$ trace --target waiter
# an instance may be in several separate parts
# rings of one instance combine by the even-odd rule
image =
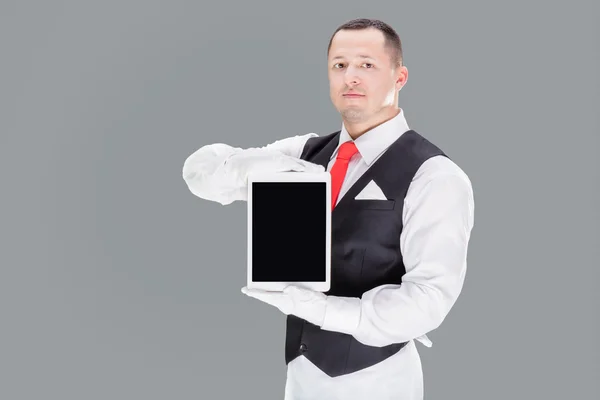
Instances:
[[[332,259],[331,290],[325,294],[291,286],[278,294],[242,288],[242,292],[277,308],[287,315],[285,358],[287,365],[285,400],[376,400],[381,399],[422,400],[424,396],[422,368],[415,341],[432,346],[426,334],[440,326],[459,296],[465,278],[467,250],[474,219],[474,201],[470,179],[442,150],[408,126],[403,109],[398,106],[398,93],[407,81],[408,72],[403,63],[401,40],[393,28],[380,20],[358,19],[343,24],[332,35],[326,55],[331,99],[342,118],[342,130],[322,136],[312,133],[285,138],[262,147],[243,149],[220,143],[204,146],[190,155],[184,163],[183,177],[193,195],[226,205],[236,200],[247,200],[247,174],[261,171],[281,172],[285,171],[330,172],[332,177]]]

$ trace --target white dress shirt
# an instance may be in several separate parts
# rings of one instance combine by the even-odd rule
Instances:
[[[366,292],[361,298],[332,298],[327,301],[323,329],[351,334],[359,342],[373,346],[381,346],[408,341],[407,345],[397,353],[380,363],[354,373],[333,378],[329,377],[302,355],[288,364],[285,392],[285,400],[381,400],[385,399],[422,400],[424,396],[421,362],[414,340],[432,346],[426,334],[439,327],[460,294],[466,273],[468,244],[474,221],[474,200],[470,179],[454,162],[444,156],[436,156],[425,161],[415,175],[404,200],[402,233],[398,239],[406,271],[401,285],[383,285]],[[283,170],[300,157],[306,141],[318,134],[311,133],[278,140],[260,148],[242,149],[220,143],[204,146],[189,156],[184,163],[183,178],[191,192],[199,197],[226,205],[237,200],[247,200],[246,176],[249,171],[258,169]],[[338,202],[367,169],[409,128],[402,109],[396,117],[363,134],[354,141],[359,151],[350,161],[345,179],[341,188]],[[352,139],[342,124],[339,145]],[[328,172],[333,165],[337,152],[336,148],[327,167]]]

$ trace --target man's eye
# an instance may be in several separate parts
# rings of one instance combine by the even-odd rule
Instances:
[[[338,64],[334,64],[334,68],[338,68],[342,66],[342,64],[340,63],[336,63]]]
[[[362,64],[368,66],[368,68],[371,68],[373,65],[369,63],[364,63],[366,64]]]

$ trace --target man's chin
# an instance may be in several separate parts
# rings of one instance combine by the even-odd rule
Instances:
[[[364,118],[364,113],[362,110],[356,109],[347,109],[349,108],[342,110],[340,113],[343,118],[348,121],[353,122],[359,122],[363,120]]]

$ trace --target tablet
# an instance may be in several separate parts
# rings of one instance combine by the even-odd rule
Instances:
[[[247,287],[272,291],[280,291],[291,284],[322,292],[330,290],[331,260],[331,179],[329,172],[316,173],[302,172],[277,172],[275,173],[255,173],[248,176],[248,220]]]

